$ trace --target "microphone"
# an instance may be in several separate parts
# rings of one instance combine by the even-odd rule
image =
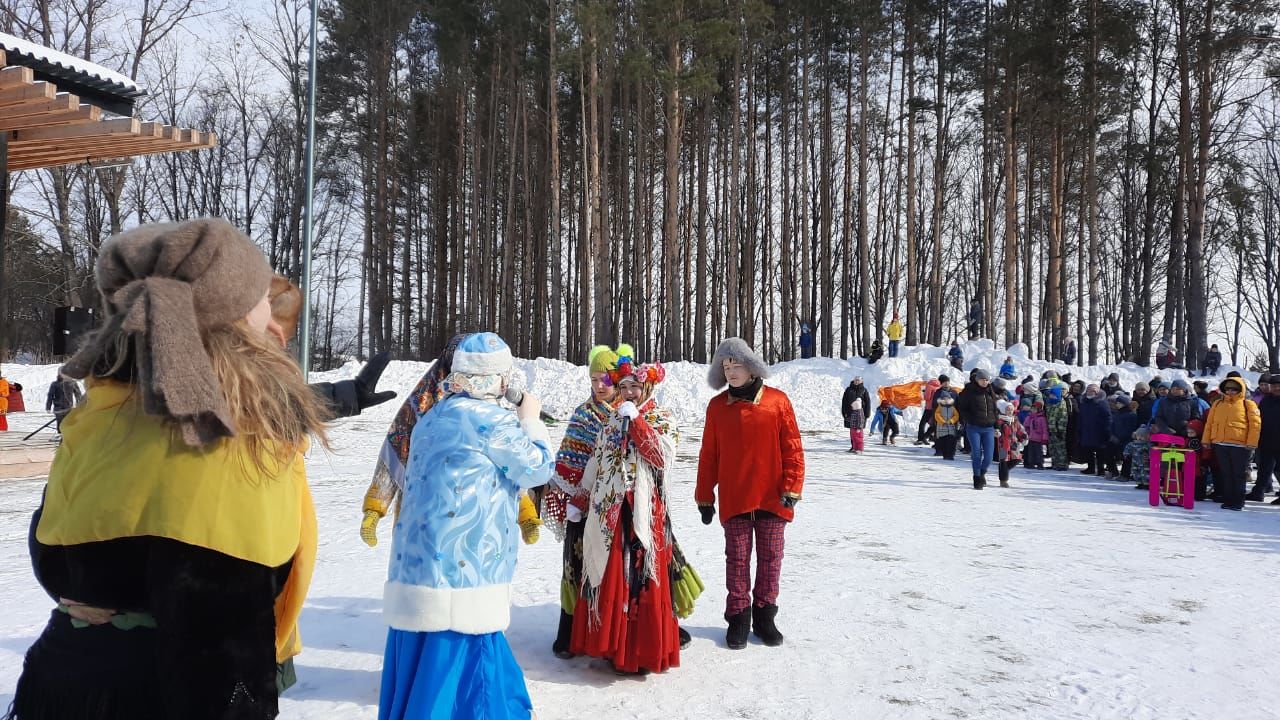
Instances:
[[[522,404],[524,396],[524,392],[518,388],[512,387],[508,387],[504,395],[504,397],[508,402],[517,407]],[[556,418],[548,413],[543,409],[539,414],[540,419],[546,423],[553,424],[557,422]]]

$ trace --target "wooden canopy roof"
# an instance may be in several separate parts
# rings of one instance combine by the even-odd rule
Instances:
[[[8,142],[8,170],[13,171],[82,163],[107,163],[136,156],[211,148],[218,142],[214,133],[207,133],[124,117],[112,117],[97,105],[85,103],[76,95],[60,92],[52,82],[37,80],[33,69],[22,65],[8,65],[4,51],[0,49],[0,131],[6,134]]]

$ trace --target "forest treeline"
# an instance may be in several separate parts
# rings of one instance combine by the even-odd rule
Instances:
[[[906,324],[906,343],[946,344],[962,333],[973,304],[983,306],[979,334],[1007,345],[1024,341],[1035,356],[1053,356],[1068,337],[1078,338],[1082,362],[1149,361],[1154,342],[1167,337],[1193,365],[1211,342],[1240,364],[1276,364],[1280,338],[1280,152],[1274,0],[886,0],[882,2],[747,0],[329,0],[321,3],[314,345],[319,365],[387,348],[404,357],[432,358],[455,329],[493,328],[521,355],[580,359],[591,344],[627,340],[645,357],[704,361],[721,336],[742,334],[774,361],[796,357],[801,324],[813,326],[819,355],[863,354],[896,311]],[[308,14],[302,0],[279,0],[265,18],[243,19],[237,41],[213,50],[194,82],[174,71],[185,59],[178,41],[115,50],[152,88],[146,111],[220,134],[215,151],[144,159],[124,171],[53,170],[27,181],[45,204],[17,227],[48,251],[28,254],[41,291],[11,300],[12,310],[90,299],[92,253],[107,234],[133,222],[211,214],[227,216],[260,241],[280,271],[301,280],[301,187]],[[21,0],[1,17],[5,30],[84,55],[102,33],[48,9],[55,0]],[[169,0],[151,27],[201,22],[198,4]]]

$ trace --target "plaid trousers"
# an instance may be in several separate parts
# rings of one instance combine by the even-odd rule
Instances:
[[[726,618],[736,615],[751,606],[754,593],[754,604],[760,607],[776,604],[781,566],[784,552],[784,530],[788,522],[774,515],[758,511],[734,517],[724,523],[726,546],[726,583],[727,587]],[[757,564],[754,590],[751,581],[751,559],[754,539]]]

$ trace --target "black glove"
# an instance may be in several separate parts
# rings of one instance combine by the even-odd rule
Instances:
[[[781,497],[781,505],[785,508],[789,509],[793,509],[798,499],[792,496],[785,495]]]
[[[713,506],[707,506],[699,506],[699,510],[701,514],[702,523],[705,525],[710,525],[715,515],[715,510]]]
[[[318,383],[311,386],[332,408],[336,418],[350,417],[360,414],[363,410],[390,400],[397,395],[391,391],[375,392],[377,382],[389,361],[389,353],[383,352],[373,357],[360,372],[355,379],[341,381],[334,383]]]

